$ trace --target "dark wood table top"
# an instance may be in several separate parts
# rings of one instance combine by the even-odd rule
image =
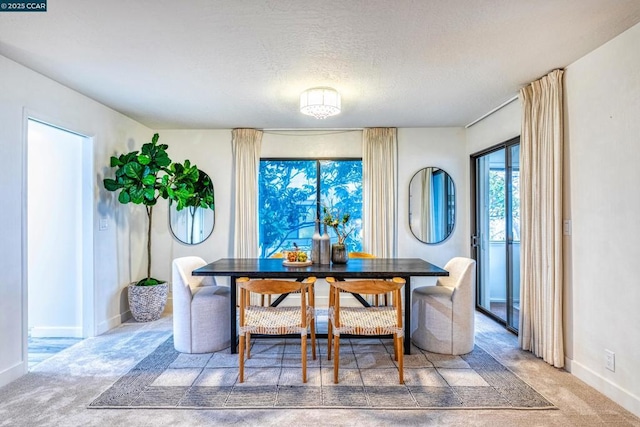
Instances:
[[[448,276],[449,272],[424,260],[417,258],[388,258],[350,259],[347,264],[329,264],[325,265],[315,264],[305,267],[288,267],[283,265],[283,260],[271,258],[267,259],[257,259],[224,258],[192,271],[194,276],[239,276],[269,278],[295,277],[296,278],[304,275],[320,277],[334,276],[338,278],[348,277],[353,278],[366,278],[383,277],[387,278],[397,276],[403,277],[414,276]]]

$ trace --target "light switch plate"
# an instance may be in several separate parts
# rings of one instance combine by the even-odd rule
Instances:
[[[615,353],[609,350],[605,349],[605,368],[613,372],[615,372]]]

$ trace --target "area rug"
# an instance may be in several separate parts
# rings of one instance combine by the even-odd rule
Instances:
[[[459,356],[448,356],[425,352],[414,347],[411,355],[405,356],[405,385],[398,384],[398,368],[392,357],[393,347],[390,339],[341,339],[340,384],[333,384],[333,362],[326,359],[326,339],[319,339],[317,360],[308,359],[308,383],[301,382],[300,342],[296,339],[254,339],[252,347],[252,358],[246,361],[245,383],[238,383],[238,356],[226,351],[207,354],[182,354],[174,350],[173,339],[169,338],[155,350],[92,402],[88,408],[228,408],[354,408],[387,409],[445,408],[456,409],[488,408],[523,409],[553,409],[555,406],[477,345],[470,354]]]

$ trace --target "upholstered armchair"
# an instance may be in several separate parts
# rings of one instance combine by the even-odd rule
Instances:
[[[191,256],[174,259],[172,264],[173,316],[174,346],[177,351],[185,353],[206,353],[218,351],[230,346],[230,291],[228,287],[216,286],[215,281],[207,286],[203,286],[203,277],[194,276],[190,273],[195,269],[207,264],[202,258]],[[205,278],[210,280],[215,278]]]
[[[458,257],[451,259],[443,268],[448,271],[450,275],[438,279],[436,286],[427,286],[416,288],[412,293],[412,325],[416,328],[411,337],[414,344],[419,347],[430,352],[457,355],[472,352],[474,345],[474,325],[476,269],[475,260],[467,258]]]

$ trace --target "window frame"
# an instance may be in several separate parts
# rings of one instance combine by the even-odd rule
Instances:
[[[320,219],[322,221],[323,214],[322,210],[320,184],[321,186],[321,180],[319,179],[321,171],[321,162],[324,161],[338,162],[343,161],[349,161],[358,162],[362,165],[363,157],[335,157],[331,156],[313,157],[290,157],[278,156],[276,157],[261,157],[259,160],[261,166],[263,161],[281,162],[294,161],[311,161],[316,163],[316,175],[318,178],[316,181],[316,196],[315,200],[316,208],[315,217]],[[332,231],[328,230],[333,242],[335,236],[332,233]],[[260,235],[259,236],[259,243],[261,246],[262,243]],[[260,175],[258,172],[258,181],[260,181]],[[261,206],[259,203],[258,209],[260,212]],[[259,189],[258,187],[258,198],[260,198]],[[360,215],[360,219],[363,213],[361,210]],[[260,221],[260,215],[258,215],[258,221]],[[361,184],[363,186],[364,179]],[[258,226],[260,229],[260,222]]]

